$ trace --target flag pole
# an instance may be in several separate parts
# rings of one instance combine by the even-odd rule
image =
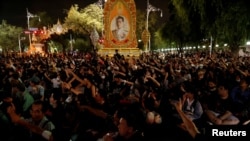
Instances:
[[[29,13],[28,8],[26,8],[26,13],[27,11],[26,15],[27,13],[27,25],[29,33],[29,46],[31,50],[31,36],[30,29],[30,25],[29,21],[31,16]]]

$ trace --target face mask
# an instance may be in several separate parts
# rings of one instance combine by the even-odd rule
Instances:
[[[134,70],[137,70],[138,67],[135,65],[134,66]]]
[[[211,91],[215,91],[216,89],[216,87],[210,87],[209,90]]]
[[[130,90],[133,90],[134,89],[133,84],[130,88]]]
[[[149,124],[153,124],[154,123],[158,124],[162,123],[162,119],[160,115],[158,113],[152,112],[148,112],[147,115],[147,121]]]
[[[135,84],[137,84],[138,86],[139,83],[137,79],[135,82]]]
[[[149,124],[153,124],[155,119],[155,116],[153,112],[148,112],[147,115],[147,121]]]
[[[22,93],[23,92],[18,92],[17,91],[16,96],[20,98],[23,96]]]
[[[236,82],[240,82],[242,80],[238,79],[237,78]]]
[[[56,104],[52,102],[48,103],[54,108],[56,108]]]
[[[156,114],[155,117],[155,123],[157,124],[161,124],[162,123],[162,119],[160,115],[158,114]]]
[[[203,68],[203,64],[201,64],[198,66],[202,69]]]
[[[105,75],[102,75],[101,78],[104,79],[105,79]]]
[[[108,69],[106,70],[110,70],[110,66],[106,68]]]

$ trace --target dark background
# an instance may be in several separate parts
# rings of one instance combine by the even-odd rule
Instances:
[[[74,4],[78,4],[79,8],[83,8],[89,4],[97,2],[99,0],[1,0],[0,3],[0,20],[6,20],[8,24],[11,24],[16,26],[20,26],[24,27],[27,26],[26,9],[27,7],[29,11],[29,12],[33,14],[36,14],[36,12],[46,11],[51,17],[56,19],[60,18],[62,20],[66,15],[65,10],[69,10],[70,7]],[[161,18],[161,22],[165,21],[167,17],[167,10],[168,0],[151,0],[150,3],[154,6],[163,10],[163,17]],[[136,5],[137,9],[144,10],[146,15],[146,6],[147,0],[135,0]]]

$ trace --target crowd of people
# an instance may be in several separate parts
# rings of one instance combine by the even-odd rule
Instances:
[[[0,120],[1,140],[8,141],[24,140],[29,141],[41,141],[45,140],[56,141],[130,141],[157,140],[193,140],[206,134],[206,127],[227,125],[244,126],[249,126],[250,94],[250,57],[237,57],[228,52],[214,53],[210,55],[204,52],[188,53],[182,55],[165,53],[164,58],[157,53],[143,53],[139,57],[131,56],[124,56],[117,51],[113,56],[100,56],[89,53],[73,55],[57,54],[35,55],[24,55],[10,54],[1,56],[0,91]]]

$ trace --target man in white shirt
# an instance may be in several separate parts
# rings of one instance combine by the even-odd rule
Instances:
[[[117,28],[113,30],[112,31],[113,36],[119,41],[121,41],[125,39],[128,33],[128,30],[124,28],[124,19],[125,21],[124,17],[120,16],[119,16],[117,17],[116,18],[116,26]]]

